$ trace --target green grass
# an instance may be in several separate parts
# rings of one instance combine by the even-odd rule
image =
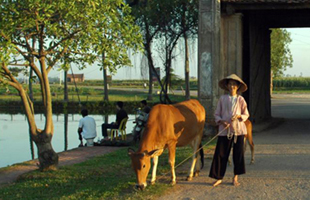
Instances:
[[[154,186],[149,186],[143,191],[136,191],[134,187],[136,180],[135,175],[131,167],[131,161],[127,154],[127,148],[124,148],[103,156],[97,157],[82,163],[64,167],[60,167],[58,171],[44,172],[35,171],[24,175],[14,184],[0,188],[0,200],[26,199],[41,199],[87,199],[136,200],[154,199],[156,197],[168,192],[171,187],[169,184],[170,178],[170,168],[168,162],[167,150],[159,158],[159,162],[157,174],[159,180]],[[183,148],[178,148],[176,156],[176,165],[191,155],[191,150],[188,146]],[[176,171],[178,178],[185,177],[188,169],[183,170],[179,167]],[[105,148],[103,147],[94,147],[97,148]],[[148,180],[150,179],[150,174]],[[166,174],[162,177],[160,176]]]
[[[310,94],[310,90],[292,90],[288,89],[290,90],[277,90],[273,91],[273,94]]]
[[[144,99],[147,99],[148,95],[148,93],[146,92],[125,90],[116,90],[110,89],[109,92],[109,101],[122,101],[126,102],[131,101],[140,101]],[[80,97],[80,101],[84,102],[93,101],[103,101],[104,98],[103,91],[85,87],[86,88],[82,88],[83,90],[79,89],[79,97],[75,91],[70,91],[68,97],[69,101],[78,102],[78,101]],[[11,95],[7,95],[3,94],[0,97],[0,101],[19,101],[21,100],[19,96],[15,93]],[[185,99],[184,95],[170,94],[169,97],[173,102],[179,102],[185,100]],[[64,97],[63,96],[63,91],[58,91],[60,92],[54,92],[54,96],[53,94],[52,99],[54,101],[62,101]],[[38,91],[34,95],[34,101],[41,101],[41,96]],[[151,102],[160,102],[159,97],[159,95],[155,94],[153,94],[153,101]],[[198,97],[193,97],[196,98]]]

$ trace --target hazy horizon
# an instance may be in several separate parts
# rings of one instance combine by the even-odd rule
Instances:
[[[292,41],[289,46],[293,57],[293,67],[287,69],[284,73],[284,75],[308,77],[310,77],[310,69],[308,69],[308,63],[310,63],[310,56],[306,54],[310,49],[310,28],[290,28],[286,30],[291,33]],[[128,79],[131,80],[137,79],[148,80],[148,76],[147,61],[140,55],[135,56],[131,57],[133,67],[123,67],[119,69],[116,74],[112,75],[112,80],[124,80]],[[73,66],[73,73],[77,74],[84,73],[85,80],[90,80],[92,79],[99,80],[103,78],[103,72],[99,70],[99,67],[96,63],[91,66],[86,67],[88,68],[82,70],[78,70],[77,67]],[[184,79],[184,59],[182,46],[178,45],[176,48],[176,53],[177,57],[172,63],[172,67],[175,74]],[[192,40],[190,50],[190,77],[197,77],[197,48],[197,42],[193,41]],[[164,70],[161,57],[159,53],[155,53],[155,67],[161,67],[161,74],[163,74]],[[51,77],[61,77],[63,80],[63,71],[52,70],[49,75]],[[71,74],[71,69],[67,72]],[[140,69],[142,65],[142,74]]]

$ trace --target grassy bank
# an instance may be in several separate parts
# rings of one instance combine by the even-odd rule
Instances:
[[[136,108],[140,106],[139,102],[144,99],[147,99],[148,93],[144,91],[137,91],[112,89],[109,90],[109,102],[103,100],[104,97],[102,89],[95,88],[92,86],[84,87],[80,87],[79,95],[71,88],[68,96],[69,98],[67,104],[63,100],[63,94],[61,89],[53,88],[52,93],[53,105],[53,109],[54,113],[79,113],[82,106],[89,109],[93,114],[98,114],[115,113],[115,101],[125,101],[124,107],[127,112],[132,113]],[[0,103],[1,111],[5,113],[23,113],[24,108],[19,96],[15,93],[5,93],[2,89],[2,93],[0,96]],[[41,96],[39,90],[36,85],[34,92],[34,102],[35,112],[39,113],[43,112],[43,105],[41,100]],[[170,94],[169,97],[173,102],[179,102],[185,100],[184,95]],[[157,94],[153,94],[153,100],[148,102],[150,106],[151,106],[160,102],[159,95]],[[196,96],[191,98],[197,98]]]
[[[43,173],[36,171],[23,175],[15,184],[0,188],[0,199],[6,200],[19,199],[86,199],[107,199],[114,200],[125,199],[138,200],[153,199],[157,196],[159,196],[168,191],[171,186],[169,185],[170,177],[170,168],[168,162],[168,155],[166,150],[161,157],[160,155],[157,174],[159,181],[153,186],[149,186],[143,191],[137,191],[133,189],[136,181],[135,175],[131,167],[131,161],[127,154],[127,148],[124,148],[103,156],[97,157],[82,163],[70,166],[62,167],[57,171]],[[176,165],[191,155],[191,148],[177,148],[176,159]],[[186,176],[188,169],[184,170],[180,168],[176,170],[178,179]],[[98,149],[103,147],[94,147]],[[161,177],[165,172],[167,174]]]

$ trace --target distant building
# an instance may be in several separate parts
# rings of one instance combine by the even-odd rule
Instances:
[[[70,84],[70,82],[75,82],[73,81],[78,82],[84,82],[84,74],[67,74],[67,80]]]

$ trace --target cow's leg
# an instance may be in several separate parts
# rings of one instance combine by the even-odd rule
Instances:
[[[197,164],[197,160],[199,156],[199,152],[196,152],[199,147],[200,139],[199,141],[197,140],[193,140],[191,144],[193,151],[192,163],[190,169],[188,173],[187,179],[185,180],[190,181],[191,181],[193,177],[194,173],[195,173],[195,176],[198,176],[199,174],[200,168],[200,164]],[[195,172],[194,171],[195,169]]]
[[[254,164],[254,145],[252,136],[252,132],[248,132],[246,136],[245,134],[244,141],[244,153],[245,153],[247,145],[247,141],[250,146],[251,154],[251,160],[250,164]]]
[[[196,167],[196,172],[195,170],[194,175],[195,177],[199,176],[200,171],[204,166],[204,152],[203,147],[201,141],[202,141],[203,129],[201,131],[201,135],[197,137],[196,147],[193,149],[196,149],[196,165],[194,164]]]
[[[155,184],[156,180],[156,174],[158,163],[158,156],[154,156],[152,160],[153,164],[152,172],[152,176],[150,184],[152,185]]]
[[[171,167],[171,184],[174,185],[176,184],[175,166],[175,157],[176,147],[176,143],[172,143],[174,144],[170,144],[168,147],[169,153],[169,163]]]
[[[191,181],[193,177],[194,171],[195,166],[197,161],[197,158],[196,153],[193,157],[192,164],[191,166],[186,180],[189,181]],[[195,174],[200,172],[195,171]]]
[[[254,164],[254,145],[253,141],[252,136],[248,138],[248,142],[250,146],[251,154],[251,160],[250,164]]]

